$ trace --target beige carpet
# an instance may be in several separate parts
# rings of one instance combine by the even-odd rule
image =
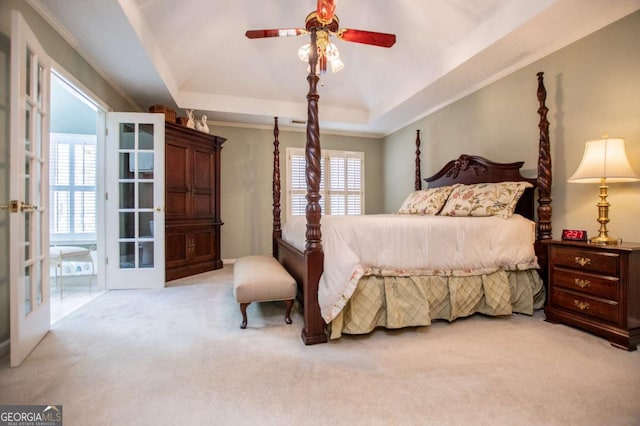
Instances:
[[[531,317],[519,315],[504,318],[470,317],[451,324],[440,322],[428,327],[395,331],[379,330],[365,337],[348,337],[322,345],[305,347],[299,339],[302,317],[296,312],[292,326],[283,322],[283,304],[250,304],[248,329],[240,330],[241,317],[231,290],[231,266],[222,270],[171,283],[172,287],[159,290],[110,291],[60,321],[20,368],[0,370],[0,404],[63,404],[64,425],[296,425],[305,424],[328,425],[427,425],[640,425],[640,352],[627,352],[611,347],[606,341],[566,326],[547,324],[541,312]]]

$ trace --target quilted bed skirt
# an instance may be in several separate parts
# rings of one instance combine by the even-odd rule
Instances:
[[[518,271],[499,271],[488,274],[472,276],[400,276],[368,275],[361,278],[354,293],[341,312],[330,324],[332,339],[338,338],[343,334],[367,334],[377,327],[393,329],[414,326],[429,326],[433,320],[441,319],[449,321],[479,313],[494,316],[508,315],[515,313],[532,315],[534,310],[543,308],[545,300],[545,289],[536,269]]]

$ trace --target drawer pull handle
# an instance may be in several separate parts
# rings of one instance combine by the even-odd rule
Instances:
[[[582,288],[588,287],[590,284],[590,280],[584,280],[577,278],[575,278],[574,281],[576,285]]]
[[[575,262],[581,266],[583,267],[591,263],[591,259],[589,258],[582,257],[576,256],[575,258]]]
[[[588,302],[585,302],[575,299],[573,304],[581,310],[588,310],[590,306]]]

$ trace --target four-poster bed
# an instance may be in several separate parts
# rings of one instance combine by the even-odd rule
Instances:
[[[294,243],[291,236],[285,241],[280,216],[280,176],[278,126],[276,117],[274,129],[273,214],[273,254],[298,282],[298,299],[304,310],[304,325],[301,338],[307,345],[327,342],[325,317],[343,327],[344,320],[341,310],[347,308],[351,297],[355,297],[353,288],[337,295],[339,301],[336,315],[327,314],[325,306],[322,310],[319,300],[319,285],[326,266],[321,226],[320,189],[320,145],[318,121],[318,100],[317,85],[319,78],[315,72],[315,63],[313,57],[310,61],[311,70],[307,79],[309,83],[306,155],[307,201],[304,243]],[[470,185],[479,183],[518,182],[527,186],[515,207],[515,216],[509,219],[508,224],[527,218],[535,222],[535,230],[529,245],[535,263],[536,254],[541,269],[540,275],[544,276],[546,268],[546,253],[540,242],[551,237],[551,164],[545,89],[543,81],[543,73],[538,73],[539,128],[538,175],[533,179],[524,178],[519,172],[523,162],[511,163],[495,163],[480,157],[465,155],[451,161],[433,176],[424,179],[431,188],[447,187],[456,188],[456,184]],[[483,275],[501,274],[502,285],[516,293],[528,292],[525,298],[527,306],[521,309],[515,306],[520,302],[514,302],[513,312],[531,313],[531,308],[540,308],[544,302],[544,289],[538,275],[529,273],[534,270],[529,257],[521,259],[509,259],[508,264],[529,264],[525,267],[514,266],[512,272],[496,271],[495,265],[489,265]],[[446,306],[442,315],[436,314],[433,319],[442,318],[451,320],[458,316],[465,316],[475,312],[482,312],[491,315],[503,315],[511,312],[512,306],[508,304],[499,308],[483,306],[461,314],[454,313],[454,307]],[[368,268],[355,276],[355,282],[387,275],[403,275],[396,272],[381,272],[380,268]],[[418,129],[416,139],[415,182],[416,192],[422,189],[420,165],[420,134]],[[395,328],[410,325],[428,325],[428,317],[426,323],[402,322],[398,323],[372,322],[365,329],[355,332],[367,332],[379,325]],[[328,264],[339,263],[341,254],[327,252]],[[469,221],[475,221],[504,220],[494,218],[476,218]],[[332,322],[334,338],[342,332]],[[340,223],[337,219],[324,218],[323,222]],[[453,272],[435,275],[457,275],[456,267],[452,266]],[[537,212],[534,203],[534,190],[537,190]],[[482,288],[475,297],[485,297]],[[411,279],[416,278],[410,273],[405,273],[405,277]],[[448,291],[453,291],[455,284],[444,284],[450,286]],[[385,284],[377,283],[383,293]],[[506,228],[507,220],[497,227]],[[311,31],[312,45],[316,35]],[[455,281],[457,277],[448,277],[447,280]],[[528,274],[524,279],[521,272]],[[518,284],[522,279],[526,284]]]

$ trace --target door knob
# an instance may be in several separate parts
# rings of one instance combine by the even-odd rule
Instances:
[[[0,209],[4,210],[8,210],[13,213],[14,213],[18,212],[18,208],[19,202],[16,200],[11,200],[9,203],[0,205]]]
[[[36,211],[38,210],[38,206],[21,202],[20,205],[20,209],[22,212],[27,211]]]
[[[155,211],[158,212],[162,212],[162,207],[155,207]]]

